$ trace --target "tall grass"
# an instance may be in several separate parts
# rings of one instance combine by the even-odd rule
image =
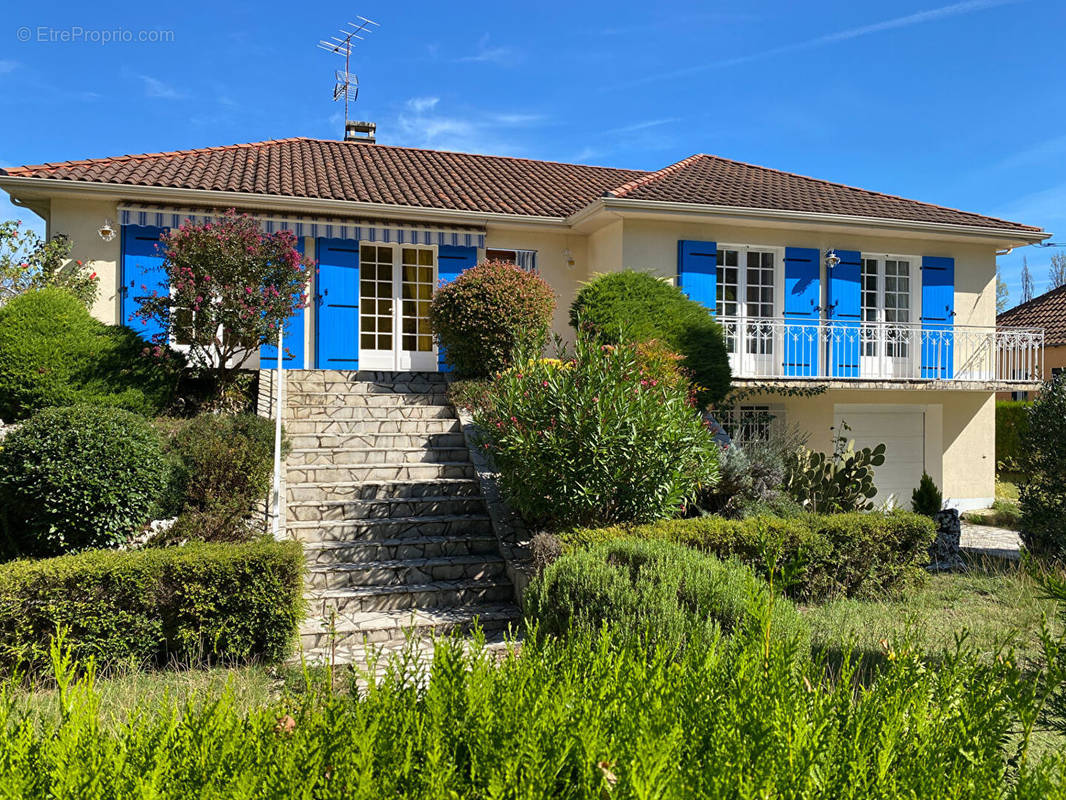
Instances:
[[[956,647],[932,670],[911,648],[896,647],[875,683],[862,689],[847,657],[831,681],[820,661],[797,669],[793,650],[763,626],[754,625],[727,638],[709,638],[699,647],[652,651],[608,630],[563,638],[533,636],[503,657],[447,639],[438,643],[430,665],[411,653],[380,668],[364,688],[336,694],[327,685],[242,715],[231,694],[141,709],[116,729],[105,725],[91,663],[79,671],[59,645],[51,650],[61,711],[56,721],[31,720],[18,713],[14,687],[0,691],[0,797],[111,798],[225,797],[232,798],[694,798],[707,797],[828,798],[1008,798],[1061,796],[1066,789],[1066,758],[1049,755],[1035,762],[1027,746],[1041,706],[1040,682],[1029,679],[1007,655],[990,661]]]

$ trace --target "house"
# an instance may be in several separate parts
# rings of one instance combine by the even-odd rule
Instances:
[[[1066,286],[1060,286],[1006,311],[997,316],[997,325],[1003,332],[1020,327],[1043,329],[1045,335],[1043,372],[1044,378],[1050,378],[1066,369]],[[1000,392],[997,399],[1029,399],[1029,393],[1023,389],[1016,389],[1010,392]],[[1012,365],[1004,365],[1008,368]]]
[[[105,322],[129,322],[142,288],[158,286],[156,242],[162,230],[188,219],[204,220],[231,206],[258,216],[265,231],[292,229],[319,266],[309,308],[293,319],[285,334],[289,368],[435,372],[442,367],[425,316],[433,288],[486,257],[505,258],[540,273],[559,294],[554,330],[568,336],[567,309],[582,282],[599,273],[629,268],[652,270],[713,310],[725,330],[736,385],[751,393],[731,414],[736,421],[765,412],[808,433],[812,447],[831,448],[831,429],[845,421],[860,446],[884,441],[888,460],[877,472],[878,499],[907,502],[924,469],[941,486],[948,501],[962,509],[988,506],[994,497],[994,398],[997,390],[1027,390],[1041,378],[1044,334],[1034,327],[996,330],[995,261],[997,251],[1038,242],[1050,235],[1035,227],[702,154],[650,172],[396,147],[367,142],[294,139],[16,167],[0,171],[0,187],[46,220],[49,232],[69,235],[77,258],[92,259],[105,288],[93,312]],[[276,350],[265,347],[260,363],[275,365]]]

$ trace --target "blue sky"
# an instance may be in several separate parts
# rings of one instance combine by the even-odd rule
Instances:
[[[341,62],[313,45],[359,13],[382,24],[353,54],[362,89],[353,116],[376,121],[384,143],[653,169],[701,151],[1043,226],[1066,243],[1066,4],[1058,0],[909,0],[902,2],[598,2],[571,4],[396,2],[264,3],[130,4],[55,2],[9,8],[0,33],[0,166],[178,149],[295,136],[340,138],[341,109],[331,101],[333,71]],[[1045,287],[1050,249],[1029,247],[1001,259],[1001,269],[1017,303],[1021,258],[1027,256],[1040,293]],[[1,217],[24,215],[3,199]]]

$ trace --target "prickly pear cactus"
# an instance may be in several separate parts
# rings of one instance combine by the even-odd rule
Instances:
[[[870,510],[873,506],[872,499],[877,491],[874,482],[874,468],[884,464],[886,447],[882,442],[873,448],[856,449],[854,441],[839,437],[834,443],[834,451],[831,456],[804,448],[797,451],[790,460],[786,487],[791,496],[807,510],[823,513],[833,513]]]

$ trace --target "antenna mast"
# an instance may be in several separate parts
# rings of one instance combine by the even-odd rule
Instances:
[[[359,41],[363,41],[379,24],[363,16],[357,16],[358,22],[348,22],[346,26],[339,31],[340,36],[332,36],[324,40],[320,40],[317,46],[325,51],[344,56],[344,71],[336,70],[333,94],[334,101],[344,100],[345,133],[347,138],[350,124],[349,111],[349,103],[357,100],[359,88],[357,75],[351,72],[350,59],[353,46]]]

